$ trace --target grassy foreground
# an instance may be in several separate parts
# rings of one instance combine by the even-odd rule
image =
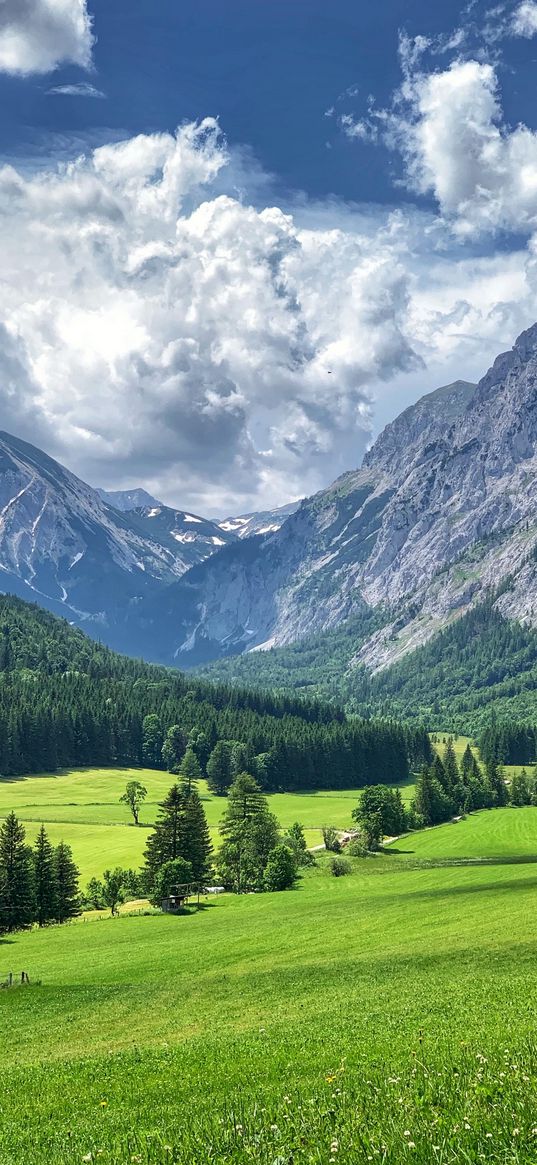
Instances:
[[[529,863],[415,868],[411,858],[395,855],[355,862],[352,876],[334,880],[323,863],[305,876],[299,889],[285,894],[221,898],[192,915],[174,918],[158,915],[91,921],[15,936],[0,944],[0,971],[26,971],[42,985],[0,992],[0,1032],[8,1049],[0,1101],[0,1165],[64,1165],[84,1161],[225,1165],[229,1162],[286,1165],[377,1162],[534,1164],[537,1157],[537,1044],[536,1039],[537,865]],[[537,810],[504,810],[471,817],[481,852],[494,843],[485,836],[497,817],[510,822],[527,811],[537,856]],[[429,831],[441,839],[465,823]]]
[[[13,809],[24,824],[29,841],[33,842],[42,821],[54,845],[63,839],[71,845],[84,882],[93,875],[100,876],[108,864],[137,868],[142,864],[148,829],[154,823],[158,806],[175,779],[169,774],[153,770],[94,768],[10,779],[0,779],[0,819]],[[308,846],[322,845],[322,825],[331,825],[344,830],[352,825],[351,813],[358,803],[360,791],[355,790],[275,794],[269,797],[270,807],[284,828],[298,820],[304,825]],[[119,798],[130,778],[140,780],[148,790],[148,797],[142,809],[140,829],[134,828],[127,806],[119,804]],[[218,838],[218,824],[225,810],[226,800],[212,795],[204,781],[199,787],[214,843]],[[410,800],[415,786],[409,785],[402,791],[406,800]]]

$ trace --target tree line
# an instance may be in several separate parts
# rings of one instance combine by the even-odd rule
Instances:
[[[346,716],[341,710],[316,701],[248,691],[229,685],[215,685],[122,657],[96,643],[54,616],[19,600],[4,596],[0,601],[0,774],[8,776],[85,765],[145,766],[173,770],[190,744],[215,791],[224,792],[241,767],[250,770],[264,790],[356,787],[370,783],[372,776],[388,783],[405,782],[411,768],[427,760],[430,744],[423,726],[406,728],[391,719],[376,721]],[[243,763],[238,766],[236,749],[243,749]]]
[[[481,766],[468,744],[458,764],[452,739],[448,737],[442,757],[436,754],[432,763],[423,767],[416,780],[415,795],[409,807],[405,807],[399,790],[379,785],[365,788],[353,816],[363,835],[366,848],[377,849],[383,836],[396,836],[407,831],[438,824],[478,809],[503,807],[509,804],[514,806],[537,805],[537,774],[523,770],[513,776],[510,785],[506,782],[504,772],[494,753],[487,757]]]

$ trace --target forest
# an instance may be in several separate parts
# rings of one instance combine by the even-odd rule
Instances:
[[[174,765],[186,750],[188,735],[194,732],[203,772],[217,748],[221,754],[241,744],[245,762],[263,788],[270,791],[322,788],[351,788],[379,781],[393,784],[405,781],[411,769],[428,759],[430,746],[424,726],[404,727],[391,718],[379,720],[350,717],[337,707],[298,696],[252,691],[229,684],[216,684],[117,655],[44,610],[7,595],[0,599],[0,774],[11,776],[78,765],[143,765],[167,769],[165,745],[175,739]]]

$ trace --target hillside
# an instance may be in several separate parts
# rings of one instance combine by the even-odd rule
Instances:
[[[537,724],[537,630],[502,616],[493,597],[466,613],[422,646],[390,666],[371,673],[363,662],[354,662],[361,646],[383,626],[382,612],[372,612],[344,623],[340,628],[286,647],[223,660],[198,670],[204,677],[253,686],[266,686],[281,692],[306,692],[321,698],[332,698],[362,715],[393,715],[403,720],[427,724],[428,728],[477,734],[493,713],[496,718]]]
[[[378,773],[391,782],[404,781],[423,746],[423,729],[411,734],[393,722],[378,723],[346,718],[345,714],[328,704],[209,683],[119,656],[45,611],[8,596],[0,598],[0,773],[7,776],[72,766],[122,764],[164,768],[161,749],[168,729],[178,724],[185,741],[194,729],[202,766],[220,740],[243,746],[243,762],[252,765],[261,784],[267,789],[312,788],[355,788]]]

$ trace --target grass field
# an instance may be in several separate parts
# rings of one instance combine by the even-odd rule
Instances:
[[[533,1164],[537,1158],[536,959],[537,951],[537,865],[499,863],[485,867],[414,868],[405,857],[354,860],[352,876],[334,880],[324,859],[304,877],[299,889],[281,895],[225,896],[188,917],[146,916],[90,921],[14,936],[0,943],[0,972],[25,970],[42,985],[0,992],[0,1030],[8,1058],[0,1099],[0,1160],[3,1165],[65,1165],[85,1161],[226,1165],[230,1162],[275,1165],[381,1162]],[[527,813],[526,843],[537,851],[537,810],[482,812],[470,819],[475,855],[495,847],[496,819],[505,822],[505,837]],[[455,835],[461,825],[439,827],[419,837]]]
[[[399,852],[419,859],[500,858],[537,858],[537,807],[514,808],[508,807],[503,809],[485,810],[472,814],[459,822],[452,822],[410,834],[388,847],[391,852]]]
[[[154,822],[158,807],[174,779],[169,774],[148,770],[114,769],[85,769],[0,781],[0,818],[13,809],[26,828],[28,839],[33,841],[41,822],[45,823],[53,844],[65,839],[71,846],[84,881],[94,875],[100,875],[109,863],[135,868],[141,865],[149,827]],[[291,794],[275,794],[270,797],[270,807],[284,828],[298,820],[304,825],[308,846],[322,844],[322,825],[331,825],[343,829],[352,826],[351,814],[359,799],[359,789],[341,792],[325,791]],[[141,813],[142,827],[135,829],[126,806],[118,803],[127,781],[133,777],[141,781],[149,792]],[[225,810],[225,799],[212,796],[205,782],[200,782],[200,791],[214,843],[218,838],[218,824]],[[413,795],[413,784],[402,789],[406,801]]]

